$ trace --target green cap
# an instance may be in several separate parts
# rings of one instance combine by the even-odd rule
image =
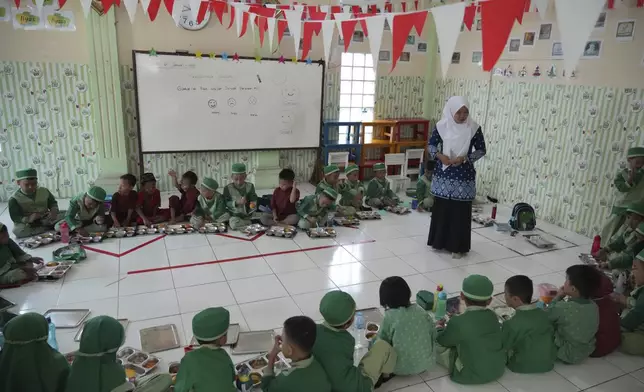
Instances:
[[[219,186],[217,181],[212,178],[208,177],[204,177],[202,181],[202,182],[201,186],[213,191],[217,190]]]
[[[37,178],[37,171],[34,169],[29,168],[31,169],[25,169],[19,170],[15,173],[16,177],[16,180],[20,180],[33,178]]]
[[[642,262],[644,262],[644,250],[642,250],[636,257],[636,259]]]
[[[464,279],[462,286],[462,291],[465,297],[472,300],[477,301],[484,301],[490,299],[493,293],[494,287],[493,283],[485,276],[481,275],[473,274]]]
[[[97,201],[103,203],[105,200],[106,196],[106,192],[103,188],[96,186],[92,186],[87,192],[87,196]]]
[[[230,322],[230,316],[229,311],[222,307],[217,307],[213,308],[208,308],[196,314],[192,320],[192,330],[195,338],[201,341],[210,342],[218,339],[227,334]]]
[[[426,290],[421,290],[417,293],[416,297],[416,301],[419,306],[423,309],[429,311],[433,310],[434,300],[434,293],[430,292]]]
[[[629,205],[627,209],[627,212],[630,213],[634,213],[639,215],[644,216],[644,203],[634,203],[630,205]]]
[[[338,194],[338,192],[334,189],[330,187],[325,187],[322,193],[323,193],[328,197],[332,199],[333,201],[337,200]]]
[[[343,291],[335,290],[336,291],[331,291],[324,295],[320,303],[319,310],[326,322],[332,326],[342,326],[351,320],[356,310],[356,304],[351,295]]]
[[[236,163],[232,165],[232,174],[245,174],[246,172],[246,165],[243,163]]]
[[[639,234],[644,236],[644,222],[640,223],[638,227],[637,227],[635,231]]]
[[[329,175],[336,172],[339,172],[339,167],[336,165],[331,164],[333,165],[324,166],[324,176]]]
[[[359,166],[355,164],[349,164],[345,169],[345,174],[347,175],[355,171],[357,171],[359,170]]]
[[[642,157],[644,157],[644,147],[632,147],[627,150],[627,158]]]
[[[386,170],[386,167],[384,163],[381,162],[379,163],[374,164],[373,169],[375,171],[376,171]]]

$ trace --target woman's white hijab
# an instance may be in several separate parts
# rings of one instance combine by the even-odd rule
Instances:
[[[453,159],[460,156],[465,156],[470,148],[471,140],[480,126],[468,116],[467,120],[461,124],[456,123],[454,116],[459,109],[466,106],[469,110],[469,103],[465,97],[459,96],[452,96],[447,102],[443,110],[443,115],[441,120],[436,124],[437,130],[442,139],[442,153]]]

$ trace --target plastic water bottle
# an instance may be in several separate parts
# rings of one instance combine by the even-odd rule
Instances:
[[[59,350],[56,338],[56,326],[52,323],[50,318],[47,318],[48,326],[48,335],[47,342],[53,349],[57,351]]]
[[[356,329],[361,330],[365,328],[365,320],[363,315],[362,312],[357,312],[355,318],[355,322],[354,322]]]
[[[598,235],[597,234],[594,238],[591,250],[591,255],[595,255],[601,248],[601,237]]]
[[[441,292],[443,292],[444,288],[445,287],[441,284],[438,284],[436,290],[434,293],[434,300],[432,310],[435,312],[437,308],[438,301],[438,297]]]
[[[66,222],[62,222],[59,227],[60,229],[61,237],[61,241],[64,243],[69,243],[70,239],[69,226]]]
[[[443,291],[441,291],[438,295],[438,296],[435,313],[435,318],[436,320],[440,320],[444,318],[446,314],[447,298],[447,294]]]

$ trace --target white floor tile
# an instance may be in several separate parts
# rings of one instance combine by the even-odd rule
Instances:
[[[463,385],[457,384],[451,381],[448,376],[428,381],[427,384],[429,385],[433,392],[508,392],[505,388],[498,383],[494,382],[482,385]]]
[[[472,244],[472,250],[476,253],[481,256],[481,262],[486,261],[492,261],[519,256],[519,254],[497,243],[493,242],[477,242]]]
[[[449,374],[449,373],[448,369],[444,367],[439,365],[435,365],[434,368],[433,368],[428,371],[421,373],[420,375],[423,380],[427,382],[428,381],[440,378],[445,376]]]
[[[164,240],[167,249],[170,250],[183,249],[187,249],[197,247],[208,246],[209,244],[206,236],[202,235],[187,235],[170,235],[166,236]]]
[[[300,252],[298,253],[291,253],[280,255],[263,257],[269,265],[273,272],[277,274],[310,269],[317,269],[318,267],[305,252]]]
[[[343,247],[359,261],[366,260],[371,260],[381,258],[394,257],[395,255],[385,247],[382,243],[376,242],[372,243],[361,244],[351,245],[347,245]]]
[[[227,282],[220,282],[218,283],[211,283],[202,285],[185,287],[176,289],[176,293],[180,312],[183,313],[199,311],[210,307],[214,307],[232,305],[237,304]]]
[[[612,380],[600,385],[587,389],[588,392],[640,392],[644,391],[644,383],[640,382],[636,378],[626,375],[613,380]]]
[[[454,268],[466,264],[457,259],[447,259],[441,256],[441,254],[433,251],[409,254],[398,256],[404,261],[418,271],[423,273]]]
[[[495,263],[504,268],[515,274],[519,275],[534,276],[546,274],[552,272],[549,268],[533,260],[523,256],[520,256],[512,258],[495,261]]]
[[[630,374],[637,379],[642,382],[644,382],[644,369],[643,369],[636,371]]]
[[[75,264],[65,275],[65,281],[69,282],[70,281],[90,278],[94,278],[110,276],[118,276],[119,272],[119,259],[120,258],[88,251],[87,252],[87,259]]]
[[[283,285],[291,295],[301,294],[316,291],[332,289],[336,289],[336,286],[322,270],[315,268],[317,269],[311,269],[280,274],[277,275]]]
[[[56,305],[59,297],[62,286],[62,281],[54,282],[32,282],[17,288],[7,289],[2,290],[0,295],[17,305],[11,309],[18,312],[31,309],[41,309],[44,311]]]
[[[268,236],[263,236],[252,242],[258,250],[260,254],[274,253],[279,252],[296,250],[300,249],[299,245],[292,239],[279,238]]]
[[[251,330],[263,330],[280,328],[287,318],[302,314],[292,298],[288,297],[286,298],[280,298],[257,302],[241,304],[240,308],[248,325]]]
[[[554,271],[564,271],[569,267],[573,265],[579,264],[578,254],[582,252],[581,248],[576,247],[567,249],[548,252],[527,256],[531,259],[545,266]]]
[[[292,298],[295,302],[303,314],[311,318],[316,321],[321,321],[323,318],[319,310],[319,305],[321,300],[325,294],[332,290],[325,290],[319,291],[311,292],[303,294],[292,295]]]
[[[359,229],[340,227],[336,227],[337,236],[335,239],[336,242],[341,245],[346,245],[355,244],[367,241],[371,241],[375,239]]]
[[[359,263],[351,263],[349,264],[334,265],[332,266],[326,267],[325,271],[334,283],[339,287],[353,285],[368,282],[379,280],[377,276],[375,275]]]
[[[116,277],[103,277],[99,278],[84,279],[75,281],[67,282],[62,286],[58,300],[58,304],[64,304],[76,302],[80,299],[88,301],[116,297],[118,296],[118,291],[119,283],[113,283],[119,279]]]
[[[227,280],[233,280],[247,278],[257,276],[274,274],[272,270],[262,256],[248,259],[226,262],[219,264]]]
[[[412,386],[416,386],[420,385],[423,386],[427,386],[419,375],[414,375],[410,376],[397,376],[391,379],[386,383],[382,384],[378,391],[382,390],[384,392],[395,391],[399,391],[403,388],[406,388]]]
[[[476,274],[483,275],[487,277],[494,283],[501,283],[505,282],[508,278],[514,275],[512,272],[504,268],[493,262],[484,262],[486,263],[481,263],[460,267],[467,275]]]
[[[228,236],[221,235],[215,234],[209,234],[205,236],[209,243],[213,248],[225,245],[234,244],[238,243],[242,240],[236,238],[232,238]],[[231,236],[237,236],[241,238],[246,238],[244,235],[238,232],[231,232]]]
[[[413,385],[411,386],[396,390],[399,392],[432,392],[428,385],[423,382],[422,384]]]
[[[315,263],[319,266],[322,267],[333,265],[352,263],[358,260],[350,254],[347,250],[342,247],[332,247],[332,248],[309,251],[305,254]]]
[[[184,268],[176,268],[171,270],[172,276],[174,283],[174,287],[178,288],[216,282],[221,282],[226,280],[221,268],[219,264],[208,264],[204,265],[192,266]]]
[[[453,268],[447,270],[435,271],[424,274],[425,277],[431,281],[437,284],[442,284],[447,293],[456,293],[461,291],[463,281],[469,274],[460,268]]]
[[[561,363],[556,363],[555,367],[555,371],[583,390],[597,385],[620,376],[625,373],[615,366],[603,359],[599,358],[589,358],[580,364],[576,365],[569,365]]]
[[[228,282],[238,304],[253,302],[269,299],[289,296],[288,293],[275,275],[267,275],[256,277],[236,280]]]
[[[604,357],[605,360],[627,373],[633,372],[637,370],[644,369],[644,357],[636,356],[625,354],[618,350]]]
[[[422,245],[416,242],[409,238],[396,238],[379,241],[377,242],[380,243],[390,251],[398,256],[403,255],[430,251],[431,248],[426,245]]]
[[[157,292],[119,297],[118,318],[126,318],[132,321],[136,321],[145,320],[153,318],[165,317],[180,314],[176,294],[174,289]]]
[[[370,282],[371,283],[360,284],[342,287],[340,289],[345,292],[349,293],[352,296],[356,303],[357,308],[360,309],[375,307],[380,307],[379,296],[380,281]]]
[[[223,245],[214,247],[214,251],[216,256],[218,260],[222,260],[242,257],[258,255],[259,252],[252,242],[246,241],[239,241],[235,243]]]
[[[159,240],[142,248],[120,257],[120,265],[119,274],[122,275],[126,274],[130,271],[165,267],[169,266],[167,252],[163,240]]]
[[[121,277],[125,279],[119,280],[118,287],[119,296],[125,296],[144,293],[166,290],[174,288],[172,273],[168,270],[163,270],[146,273],[126,275]]]
[[[417,271],[398,257],[393,257],[389,258],[384,258],[373,260],[362,261],[361,264],[376,275],[379,279],[384,279],[391,276],[405,276],[418,274],[418,271]]]
[[[411,290],[411,301],[414,302],[416,301],[416,294],[421,290],[426,290],[431,292],[435,291],[437,284],[426,277],[422,274],[414,274],[416,275],[405,276],[404,278]]]
[[[328,238],[311,238],[305,233],[301,232],[292,239],[294,240],[301,249],[310,249],[319,247],[340,245],[334,239]]]
[[[105,315],[117,318],[118,314],[118,298],[114,297],[115,298],[109,298],[89,301],[85,301],[56,305],[55,308],[62,309],[90,309],[90,313],[88,319],[101,315]]]
[[[213,261],[217,259],[214,252],[210,246],[202,246],[189,249],[190,250],[181,249],[169,250],[167,253],[170,265],[174,266]]]
[[[539,392],[546,391],[569,392],[579,391],[580,389],[560,375],[553,371],[542,374],[533,374],[527,375],[514,373],[506,369],[505,374],[497,381],[510,392]]]

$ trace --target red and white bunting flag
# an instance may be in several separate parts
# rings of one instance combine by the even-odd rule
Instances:
[[[346,13],[337,13],[333,14],[335,20],[337,24],[338,29],[340,38],[344,40],[343,28],[342,27],[342,22],[350,19],[352,14],[344,12]],[[351,39],[351,37],[348,38]],[[353,33],[352,31],[351,34]]]
[[[284,11],[288,25],[289,30],[293,39],[294,44],[295,56],[297,56],[299,49],[299,44],[301,35],[302,23],[301,19],[302,13],[302,8],[297,6],[296,5],[294,10],[288,10]]]
[[[331,49],[331,44],[332,44],[335,27],[336,22],[332,20],[325,20],[321,22],[322,24],[322,36],[325,59],[327,65],[330,59]]]
[[[392,36],[392,66],[390,72],[394,69],[396,64],[402,53],[408,37],[412,29],[415,28],[419,35],[422,35],[423,28],[425,23],[428,11],[418,11],[420,12],[415,12],[393,15],[391,24]],[[462,20],[462,15],[459,22]]]
[[[377,71],[379,55],[383,33],[384,28],[384,24],[386,17],[383,15],[375,15],[371,17],[365,19],[369,33],[369,44],[373,61],[374,71]]]
[[[523,13],[525,6],[525,0],[489,0],[481,3],[482,43],[482,47],[483,57],[482,62],[484,71],[491,71],[504,50],[514,23],[518,18],[519,13]]]
[[[432,8],[431,12],[434,19],[440,51],[441,69],[443,77],[445,79],[460,32],[461,22],[463,20],[466,9],[466,3],[462,2]]]
[[[80,1],[83,11],[85,17],[86,19],[88,15],[90,10],[91,10],[91,6],[92,0],[80,0]],[[15,0],[16,7],[19,7],[20,3],[20,0]],[[147,0],[149,4],[150,1],[151,0]]]
[[[539,14],[541,19],[544,20],[547,18],[547,14],[549,5],[549,0],[534,0],[534,4]]]
[[[235,11],[235,20],[237,36],[241,37],[245,34],[248,20],[248,16],[247,12],[249,8],[249,5],[240,3],[231,3]]]

